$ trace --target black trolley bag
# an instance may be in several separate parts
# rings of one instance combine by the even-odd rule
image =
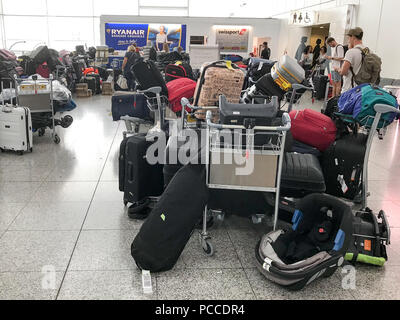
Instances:
[[[30,57],[36,65],[40,65],[47,61],[51,58],[50,53],[50,52],[47,46],[41,46],[39,47],[30,53]]]
[[[272,77],[271,74],[266,74],[257,81],[255,85],[257,89],[257,90],[261,91],[263,95],[270,96],[277,96],[280,102],[284,97],[285,93],[285,91],[280,88],[275,82]]]
[[[153,61],[149,60],[150,61],[144,61],[143,59],[139,59],[132,67],[132,71],[134,75],[136,80],[139,84],[141,90],[146,90],[153,87],[161,87],[162,89],[161,95],[168,96],[168,90],[164,79],[160,72],[157,68]]]
[[[178,171],[177,175],[173,179],[143,225],[140,231],[134,240],[131,247],[131,253],[139,269],[154,272],[164,272],[172,269],[178,260],[193,232],[196,226],[200,221],[208,199],[208,191],[206,186],[205,171],[205,167],[200,165],[187,165]]]
[[[327,189],[325,193],[351,200],[356,200],[356,197],[359,196],[362,189],[362,179],[368,136],[362,133],[345,135],[338,140],[328,149],[323,153],[322,160],[322,165]]]
[[[81,81],[83,83],[87,83],[88,85],[88,89],[90,89],[92,91],[92,95],[95,95],[96,93],[96,88],[97,86],[96,82],[96,78],[91,76],[92,75],[88,75],[88,76],[83,77]]]
[[[327,86],[329,82],[329,77],[324,75],[316,74],[313,78],[314,87],[315,91],[315,97],[317,100],[321,100],[325,99],[326,92]]]
[[[165,69],[165,76],[166,82],[168,82],[181,78],[188,78],[193,80],[194,76],[193,75],[193,71],[190,65],[186,63],[178,61],[174,64],[169,64]]]
[[[120,94],[122,93],[117,93],[112,96],[112,113],[113,121],[119,121],[122,116],[128,116],[138,118],[144,120],[151,120],[150,111],[147,105],[147,99],[144,94],[134,93]]]
[[[148,148],[155,142],[146,140],[147,134],[137,134],[123,140],[120,147],[119,168],[119,183],[120,191],[124,193],[124,204],[132,203],[133,207],[131,208],[130,213],[139,213],[141,209],[147,208],[148,204],[148,197],[157,197],[161,195],[164,189],[163,176],[163,164],[150,165],[146,156]]]

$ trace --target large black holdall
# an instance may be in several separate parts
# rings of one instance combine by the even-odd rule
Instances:
[[[208,199],[208,193],[206,185],[205,172],[205,167],[200,165],[187,165],[178,171],[177,175],[173,179],[143,225],[139,233],[134,240],[131,247],[131,253],[139,269],[146,270],[152,272],[162,272],[170,270],[174,267],[191,236],[194,229],[201,219]]]
[[[161,95],[168,96],[168,90],[164,79],[160,72],[155,65],[153,61],[149,60],[150,61],[144,61],[143,59],[139,59],[139,61],[135,63],[132,67],[132,71],[138,83],[141,90],[145,90],[149,89],[153,87],[161,87],[162,89]]]
[[[161,195],[164,189],[163,174],[163,164],[150,165],[146,156],[149,146],[153,144],[153,142],[146,139],[146,134],[138,134],[127,138],[121,143],[119,163],[119,175],[120,191],[124,193],[124,203],[129,203],[136,204],[144,200],[149,197],[157,197]]]
[[[192,67],[188,64],[183,62],[178,62],[174,64],[169,64],[165,69],[165,76],[166,82],[168,82],[181,78],[188,78],[193,80],[194,79]]]
[[[277,96],[279,100],[283,100],[285,93],[285,91],[280,88],[275,82],[272,77],[271,74],[266,74],[266,75],[262,77],[257,81],[255,85],[258,90],[264,95],[272,97],[273,96]]]
[[[45,62],[49,61],[50,57],[50,52],[47,46],[41,46],[31,52],[30,57],[34,62],[36,65],[40,65],[44,63]]]
[[[367,135],[359,133],[360,134],[349,134],[336,141],[329,149],[324,152],[322,159],[322,165],[327,189],[326,193],[339,197],[342,197],[353,201],[360,193],[362,189],[362,180],[367,141],[368,137]]]

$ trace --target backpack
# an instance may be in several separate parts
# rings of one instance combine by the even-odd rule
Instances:
[[[353,86],[362,84],[366,83],[374,85],[379,85],[380,79],[380,75],[382,67],[382,61],[380,57],[370,51],[368,47],[363,49],[358,47],[361,52],[362,56],[362,60],[361,69],[356,76],[352,67],[350,69],[352,73],[353,77],[352,82],[353,80]]]

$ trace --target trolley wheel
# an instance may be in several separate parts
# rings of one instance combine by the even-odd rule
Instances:
[[[123,201],[125,208],[127,206],[129,202],[126,200]]]
[[[211,241],[211,238],[208,236],[204,236],[204,235],[200,233],[200,243],[205,254],[209,257],[210,257],[214,256],[215,252],[214,246]]]
[[[33,148],[30,148],[29,152],[32,153],[33,153]]]
[[[57,135],[55,135],[54,140],[54,141],[56,144],[60,144],[61,140],[59,136]]]
[[[18,151],[18,155],[21,156],[25,155],[24,154],[24,152],[22,151]]]

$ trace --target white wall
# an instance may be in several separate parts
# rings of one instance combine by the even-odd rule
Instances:
[[[399,13],[400,11],[400,0],[360,0],[360,7],[358,7],[355,24],[364,29],[364,44],[377,53],[382,58],[383,64],[382,77],[400,79],[400,45],[398,44],[400,25]]]
[[[277,59],[281,52],[277,49],[280,42],[280,20],[276,19],[250,19],[228,18],[207,18],[167,17],[159,17],[117,16],[100,16],[100,26],[101,40],[102,44],[105,44],[105,23],[157,23],[174,24],[178,23],[187,25],[187,48],[188,48],[191,35],[198,36],[208,36],[208,45],[214,45],[216,40],[216,34],[213,28],[214,25],[226,25],[251,26],[252,28],[249,39],[249,44],[248,52],[238,54],[247,57],[249,52],[253,51],[253,37],[270,37],[271,39],[270,46],[272,51],[271,56],[272,59]]]

